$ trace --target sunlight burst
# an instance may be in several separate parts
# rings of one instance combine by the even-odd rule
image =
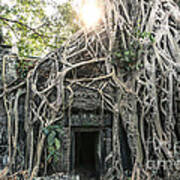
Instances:
[[[83,22],[87,27],[91,27],[96,26],[99,21],[100,20],[102,15],[100,7],[99,8],[96,0],[85,0],[80,10],[80,17]]]
[[[87,25],[89,27],[96,25],[99,20],[101,16],[100,11],[98,8],[96,3],[95,0],[93,0],[86,2],[83,6],[81,12],[82,19],[86,26]]]

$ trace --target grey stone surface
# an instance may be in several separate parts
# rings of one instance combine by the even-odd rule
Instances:
[[[0,98],[0,169],[2,169],[7,165],[8,161],[8,143],[7,123],[7,117],[2,98]],[[16,78],[16,74],[15,63],[16,63],[14,58],[6,58],[6,79],[8,84]],[[2,90],[3,86],[2,75],[3,57],[7,56],[6,57],[11,54],[11,47],[9,46],[4,45],[0,45],[0,94],[4,91]]]
[[[85,179],[83,179],[79,176],[81,175],[70,175],[61,173],[57,173],[55,174],[50,176],[44,177],[37,177],[33,179],[36,180],[87,180]],[[89,180],[95,180],[93,179],[87,179]]]
[[[1,89],[3,84],[2,83],[2,67],[3,57],[6,55],[10,54],[11,48],[12,47],[8,46],[0,45],[0,87]]]

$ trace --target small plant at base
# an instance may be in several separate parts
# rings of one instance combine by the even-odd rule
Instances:
[[[58,125],[50,125],[52,126],[45,127],[43,130],[44,133],[47,137],[47,143],[48,155],[46,160],[49,162],[53,161],[52,160],[56,162],[57,161],[59,160],[60,156],[60,155],[59,151],[61,147],[61,143],[59,138],[57,137],[59,133],[62,133],[62,127]]]

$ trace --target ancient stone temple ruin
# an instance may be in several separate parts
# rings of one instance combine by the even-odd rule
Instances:
[[[61,147],[58,153],[60,157],[56,163],[52,170],[49,164],[47,164],[47,173],[58,172],[62,172],[70,174],[77,174],[83,178],[94,178],[98,179],[105,174],[110,164],[106,161],[106,157],[112,152],[112,132],[113,112],[107,104],[102,110],[103,103],[99,93],[90,87],[82,87],[78,84],[73,86],[74,93],[73,98],[73,102],[71,102],[71,95],[67,91],[64,104],[70,104],[70,107],[63,107],[65,108],[62,119],[60,124],[62,132],[57,135],[61,143]],[[14,168],[12,164],[12,169],[21,169],[25,163],[29,164],[29,158],[26,160],[20,156],[25,156],[25,151],[30,151],[31,149],[29,145],[25,145],[29,137],[25,135],[30,130],[23,130],[23,125],[26,129],[26,126],[31,126],[30,123],[26,124],[25,119],[26,114],[24,113],[25,109],[25,98],[23,94],[18,103],[18,108],[19,128],[22,128],[20,132],[18,142],[22,145],[19,146],[21,153],[17,151],[17,157],[16,162],[22,163]],[[1,154],[0,159],[1,170],[8,164],[8,119],[3,101],[1,98],[0,115],[1,123],[0,150]],[[6,79],[6,83],[11,83],[18,78],[17,68],[18,58],[16,55],[11,53],[11,47],[1,46],[1,68],[5,62]],[[114,99],[115,89],[112,85],[104,87],[110,98]],[[37,134],[40,128],[37,122],[32,130],[35,135],[34,139],[35,143],[31,145],[35,147],[37,142]],[[49,102],[53,101],[58,97],[57,90],[53,89],[52,93],[48,94],[48,98]],[[46,65],[42,67],[41,73],[47,73],[50,67]],[[44,82],[41,76],[38,83],[40,83],[39,87],[42,87]],[[43,156],[42,157],[41,162],[44,166],[45,156],[45,152],[42,152]],[[15,124],[16,119],[14,114],[12,114],[11,121]],[[84,71],[79,72],[78,76],[84,75]],[[67,76],[68,78],[72,78],[72,71]],[[92,76],[95,71],[92,66]],[[1,88],[3,88],[2,78],[1,80]],[[39,99],[36,97],[35,101],[39,102]],[[33,92],[30,98],[34,98]],[[48,56],[48,59],[52,58],[52,56]],[[56,116],[60,116],[59,111]],[[40,167],[40,174],[42,173]],[[89,73],[88,76],[91,76]]]
[[[111,160],[107,160],[108,155],[110,155],[112,151],[112,131],[113,121],[116,113],[112,107],[116,101],[115,95],[116,91],[112,78],[105,75],[105,67],[104,60],[96,61],[96,59],[92,60],[92,62],[85,61],[78,57],[70,59],[70,63],[74,64],[74,67],[69,69],[66,74],[66,78],[61,80],[61,76],[66,70],[66,68],[60,59],[64,52],[60,49],[55,52],[51,53],[37,64],[37,71],[31,74],[29,84],[33,89],[29,92],[29,101],[30,103],[32,98],[35,104],[30,104],[30,107],[35,108],[36,113],[28,111],[27,117],[34,117],[37,122],[35,115],[39,113],[40,116],[44,116],[49,119],[47,121],[45,118],[44,131],[49,130],[50,124],[60,125],[62,131],[56,136],[60,139],[61,147],[59,153],[59,159],[53,169],[51,164],[47,164],[47,168],[50,174],[50,170],[57,172],[65,172],[69,174],[77,174],[81,176],[81,179],[90,178],[99,179],[105,175],[110,166]],[[36,91],[43,92],[47,88],[48,92],[45,92],[46,100],[49,104],[48,106],[44,106],[40,101],[44,98]],[[32,131],[35,135],[40,127],[39,124],[36,122]],[[104,79],[98,80],[98,79],[91,83],[90,82],[91,78],[96,78],[99,74]],[[46,81],[56,81],[55,86],[50,87]],[[107,94],[109,101],[106,101],[103,96],[101,90]],[[42,106],[44,109],[44,115],[41,114],[38,108]],[[86,82],[75,82],[76,79],[81,79]],[[29,123],[27,125],[28,127],[33,119],[28,118]],[[39,141],[36,136],[33,141]],[[42,151],[42,156],[46,153]],[[65,48],[70,49],[69,45]],[[77,64],[78,68],[75,67]]]
[[[180,38],[179,20],[180,14],[179,6],[172,0],[145,0],[141,1],[135,0],[106,0],[103,4],[105,13],[99,24],[93,29],[81,29],[59,48],[33,63],[26,73],[18,70],[16,66],[20,61],[18,57],[10,53],[9,47],[0,46],[0,64],[1,68],[0,91],[0,120],[1,125],[0,134],[0,164],[1,168],[0,177],[12,176],[25,171],[29,180],[39,176],[46,176],[60,173],[63,180],[73,180],[73,178],[84,180],[126,180],[130,178],[134,180],[158,179],[169,180],[179,180],[180,168],[179,164],[180,120]],[[172,166],[167,167],[170,161]]]

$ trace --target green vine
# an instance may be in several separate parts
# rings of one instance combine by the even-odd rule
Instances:
[[[156,42],[155,41],[155,40],[152,33],[148,32],[142,32],[137,28],[136,27],[134,32],[133,33],[133,37],[132,35],[131,40],[128,44],[129,46],[125,48],[124,46],[122,47],[120,47],[113,52],[113,59],[112,64],[116,64],[118,63],[123,70],[128,71],[139,70],[144,67],[143,62],[142,64],[139,60],[139,57],[143,56],[144,52],[144,42],[147,42],[149,46],[150,45],[151,45]]]
[[[61,156],[59,151],[61,147],[61,142],[59,138],[58,139],[58,135],[62,133],[62,127],[58,125],[52,125],[47,127],[46,126],[43,130],[44,135],[45,134],[47,138],[45,139],[47,140],[46,143],[47,143],[48,155],[46,160],[49,162],[53,161],[56,162],[59,160],[60,156]]]
[[[15,66],[16,66],[16,70],[17,74],[21,79],[25,79],[27,76],[27,72],[28,74],[29,70],[33,68],[35,64],[35,61],[33,61],[30,59],[18,59]]]

